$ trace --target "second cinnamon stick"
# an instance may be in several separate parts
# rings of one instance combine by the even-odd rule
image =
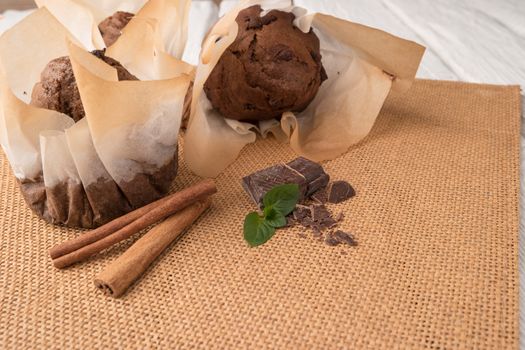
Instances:
[[[185,231],[190,226],[195,222],[198,218],[211,205],[211,200],[208,199],[204,201],[195,203],[170,217],[152,229],[142,237],[124,253],[107,267],[96,277],[95,282],[96,287],[100,289],[108,295],[115,297],[121,296],[134,281],[139,278],[154,260],[160,255],[162,251]]]

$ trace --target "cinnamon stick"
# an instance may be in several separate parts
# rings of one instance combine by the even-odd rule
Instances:
[[[198,218],[211,204],[211,199],[195,203],[170,217],[152,229],[142,237],[123,254],[103,270],[96,278],[94,282],[96,287],[100,289],[108,295],[115,297],[121,296],[134,281],[140,277],[149,266],[161,253],[166,247],[176,239],[190,226],[195,222]]]
[[[199,183],[174,194],[165,199],[155,202],[153,206],[147,205],[147,211],[143,208],[136,210],[134,214],[130,216],[126,215],[116,219],[109,223],[101,227],[62,244],[52,249],[53,253],[56,257],[53,261],[54,266],[58,268],[63,268],[84,260],[117,243],[128,238],[134,234],[151,225],[200,200],[204,199],[217,191],[215,184],[213,180],[204,180]]]

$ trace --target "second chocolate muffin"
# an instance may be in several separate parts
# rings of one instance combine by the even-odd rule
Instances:
[[[293,24],[295,17],[293,13],[274,10],[261,17],[262,8],[258,5],[242,10],[235,19],[240,29],[236,38],[223,54],[204,85],[204,90],[212,105],[225,117],[238,120],[251,121],[266,120],[280,117],[286,111],[298,112],[303,111],[315,97],[322,82],[328,78],[321,62],[319,39],[311,29],[309,33],[303,32]]]
[[[36,84],[33,89],[31,99],[31,104],[38,107],[54,110],[68,115],[76,122],[85,117],[85,112],[82,103],[69,57],[64,56],[50,61],[41,74],[41,81]],[[139,80],[128,71],[117,61],[105,55],[103,51],[98,50],[91,53],[116,69],[119,80]]]

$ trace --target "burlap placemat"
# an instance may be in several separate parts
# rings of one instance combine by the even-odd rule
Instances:
[[[341,158],[323,164],[334,179],[346,179],[356,187],[359,196],[332,209],[346,211],[345,229],[354,233],[360,244],[357,248],[329,247],[320,242],[299,237],[300,229],[282,230],[267,244],[257,249],[249,249],[242,238],[243,215],[255,208],[240,186],[240,178],[255,170],[294,158],[293,152],[273,140],[260,141],[245,150],[239,160],[217,179],[219,190],[213,207],[191,231],[165,253],[123,299],[107,298],[93,286],[93,277],[133,242],[129,241],[85,263],[60,272],[52,267],[46,249],[79,233],[51,226],[32,215],[23,202],[4,155],[0,156],[0,349],[28,348],[251,348],[356,348],[501,349],[518,347],[518,269],[517,265],[520,107],[519,88],[445,82],[417,81],[411,91],[399,99],[389,99],[368,139]],[[182,165],[174,190],[198,180]]]

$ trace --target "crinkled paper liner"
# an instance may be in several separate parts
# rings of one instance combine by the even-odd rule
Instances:
[[[290,0],[246,0],[241,2],[215,24],[204,41],[194,84],[190,119],[185,137],[184,157],[191,170],[200,176],[215,177],[235,160],[244,146],[255,141],[257,132],[263,136],[273,134],[277,139],[287,142],[296,153],[317,161],[332,159],[346,152],[348,148],[362,140],[370,131],[389,92],[404,92],[409,88],[414,78],[425,48],[411,41],[404,40],[379,30],[318,13],[308,14],[306,10],[292,5]],[[221,115],[214,109],[203,91],[204,84],[225,50],[232,44],[238,33],[238,28],[235,20],[241,9],[260,4],[264,11],[275,9],[292,12],[296,15],[295,24],[306,33],[312,28],[320,40],[322,61],[329,78],[321,86],[316,97],[305,111],[296,114],[289,112],[283,114],[281,119],[261,122],[257,125],[228,119]]]
[[[185,95],[193,68],[174,57],[170,53],[181,54],[185,38],[185,24],[189,0],[161,0],[149,1],[142,7],[144,1],[106,1],[90,2],[89,6],[80,1],[38,1],[42,7],[0,37],[0,142],[20,183],[26,201],[35,212],[49,222],[68,226],[89,228],[100,225],[132,209],[150,202],[165,194],[177,172],[177,141]],[[40,78],[40,74],[50,60],[66,55],[70,57],[86,115],[84,119],[75,124],[69,116],[50,110],[37,108],[29,104],[32,88]],[[101,40],[96,23],[118,9],[139,11],[123,31],[122,36],[107,51],[107,55],[120,61],[132,73],[139,77],[142,81],[118,81],[115,69],[87,52],[100,46]]]

